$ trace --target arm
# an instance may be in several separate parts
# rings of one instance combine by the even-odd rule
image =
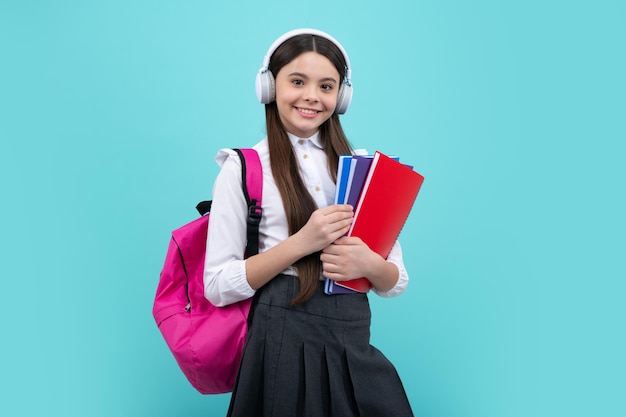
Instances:
[[[246,227],[247,205],[241,187],[241,166],[237,156],[233,153],[228,156],[223,156],[221,168],[213,187],[213,201],[211,209],[207,240],[204,273],[204,289],[205,297],[213,304],[217,306],[223,306],[254,296],[254,290],[248,285],[245,275],[245,262],[243,258],[243,253],[246,242]]]
[[[315,211],[311,216],[305,226],[282,242],[267,251],[251,257],[246,262],[246,269],[248,282],[252,289],[258,289],[279,273],[302,257],[321,250],[335,240],[346,233],[352,221],[352,207],[348,205],[332,205]]]

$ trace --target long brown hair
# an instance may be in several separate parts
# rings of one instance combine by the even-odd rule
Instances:
[[[273,175],[282,198],[290,234],[293,235],[305,225],[313,211],[317,209],[316,203],[306,188],[300,175],[299,168],[292,146],[278,113],[276,102],[266,104],[266,125],[270,154],[270,163]],[[281,68],[303,53],[308,52],[316,52],[328,58],[338,71],[342,81],[346,74],[346,63],[342,53],[334,43],[324,37],[308,34],[291,37],[277,48],[270,59],[269,70],[276,76]],[[335,113],[319,127],[319,138],[327,156],[329,173],[335,182],[339,155],[351,153],[352,149],[341,126],[338,115]],[[295,263],[300,282],[300,291],[293,301],[294,305],[301,303],[312,297],[316,291],[321,273],[320,253],[316,252],[302,258]]]

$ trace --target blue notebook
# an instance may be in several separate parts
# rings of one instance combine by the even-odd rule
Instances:
[[[343,204],[345,201],[346,191],[348,182],[348,178],[350,170],[350,166],[352,158],[352,155],[340,155],[339,159],[337,175],[335,197],[335,203],[339,204]]]

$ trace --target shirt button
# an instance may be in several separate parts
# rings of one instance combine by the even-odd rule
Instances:
[[[320,191],[320,187],[318,186],[316,186],[315,189],[315,191]]]
[[[308,154],[304,154],[303,157],[305,159],[309,158],[308,157]]]
[[[305,141],[304,143],[304,140],[301,139],[297,142],[301,145],[304,145]]]

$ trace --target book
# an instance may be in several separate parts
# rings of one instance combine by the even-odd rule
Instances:
[[[352,160],[350,177],[348,178],[349,184],[347,191],[347,195],[345,203],[352,205],[355,209],[371,164],[373,156],[354,156]]]
[[[355,158],[365,158],[370,161],[373,155],[366,155],[362,156],[352,155],[340,155],[338,165],[335,196],[334,204],[344,204],[348,203],[348,194],[356,191],[352,191],[352,183],[356,166],[355,162]],[[324,288],[325,294],[339,294],[354,293],[355,290],[336,285],[335,281],[325,277]],[[358,187],[359,194],[365,179],[365,175]],[[356,201],[353,197],[351,204],[355,207]],[[369,169],[369,163],[367,168]]]
[[[339,158],[337,176],[336,180],[335,201],[336,204],[343,204],[345,200],[345,196],[347,187],[349,174],[352,155],[340,155]]]
[[[349,288],[339,286],[335,281],[327,278],[326,277],[324,285],[324,289],[325,293],[330,295],[339,294],[346,294],[354,293],[358,292],[354,290]]]
[[[347,235],[358,237],[374,251],[383,257],[387,258],[406,221],[425,178],[409,166],[405,165],[378,151],[373,156],[370,168],[356,207],[352,225]],[[371,288],[371,284],[367,278],[359,278],[349,281],[336,281],[335,285],[361,292],[366,292]]]
[[[349,196],[352,191],[352,185],[354,174],[356,167],[356,161],[355,156],[352,156],[349,163],[348,172],[346,180],[345,189],[345,193],[343,201],[337,202],[340,204],[346,204]]]
[[[351,170],[348,179],[349,184],[346,190],[347,195],[344,202],[351,205],[356,208],[373,159],[374,155],[364,155],[362,156],[356,155],[352,157]],[[395,156],[391,156],[389,157],[399,162],[399,157]]]
[[[353,159],[354,155],[350,154],[350,155],[339,155],[338,168],[336,178],[336,186],[334,204],[344,204],[347,200],[347,194],[349,191],[350,179],[351,167],[353,163]],[[327,294],[337,294],[354,293],[354,290],[338,286],[337,286],[333,280],[325,278],[324,287],[324,292]]]

